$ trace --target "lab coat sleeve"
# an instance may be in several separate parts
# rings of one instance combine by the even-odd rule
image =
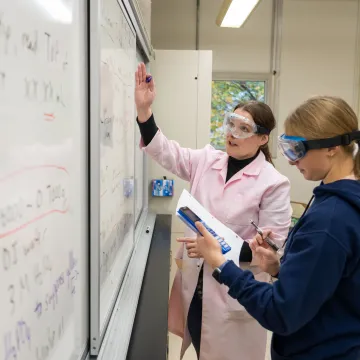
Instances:
[[[318,312],[321,307],[333,294],[338,285],[345,267],[347,255],[339,241],[326,232],[320,231],[311,233],[295,235],[293,242],[280,269],[279,280],[272,284],[256,281],[251,271],[243,271],[232,262],[228,262],[221,273],[220,280],[229,287],[229,295],[238,300],[255,319],[265,328],[279,335],[288,335],[297,331],[312,319]]]
[[[260,205],[259,216],[259,227],[266,230],[267,229],[271,230],[279,236],[277,239],[275,235],[274,239],[281,247],[283,242],[287,238],[291,220],[292,210],[290,200],[290,183],[288,179],[281,176],[281,180],[271,187],[263,194]],[[280,237],[282,241],[279,241]]]
[[[140,147],[155,161],[161,166],[175,175],[186,181],[190,181],[193,179],[196,168],[206,148],[197,150],[183,148],[175,141],[168,140],[164,134],[159,130],[148,146],[145,147],[143,141],[141,141]]]

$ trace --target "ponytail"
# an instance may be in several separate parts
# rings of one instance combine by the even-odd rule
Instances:
[[[266,160],[267,161],[275,167],[275,166],[272,160],[272,156],[270,151],[268,143],[267,143],[260,148],[264,155]],[[360,152],[358,152],[359,156],[359,177],[360,175]]]

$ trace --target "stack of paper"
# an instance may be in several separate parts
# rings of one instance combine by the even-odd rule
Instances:
[[[224,255],[227,259],[232,260],[237,264],[239,264],[239,256],[243,243],[243,239],[213,216],[186,190],[183,190],[178,202],[176,210],[176,215],[179,208],[186,206],[192,210],[197,216],[201,218],[204,222],[230,245],[231,249],[228,253]]]

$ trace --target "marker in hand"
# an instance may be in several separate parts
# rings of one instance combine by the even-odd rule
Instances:
[[[278,246],[277,245],[274,241],[267,236],[264,240],[265,240],[268,245],[278,254],[281,256],[283,256],[284,252],[284,250]],[[250,220],[250,222],[255,228],[258,234],[262,236],[263,238],[263,230],[258,227],[253,220]]]
[[[152,79],[152,76],[147,76],[146,79],[146,83],[150,83]]]

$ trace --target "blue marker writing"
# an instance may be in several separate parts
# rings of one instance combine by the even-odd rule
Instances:
[[[147,76],[146,79],[146,83],[150,83],[152,79],[152,76]]]
[[[17,357],[17,353],[16,348],[12,343],[12,334],[11,332],[7,332],[4,337],[5,359],[4,357],[5,360],[16,359]]]
[[[37,302],[35,309],[35,313],[37,313],[37,316],[40,317],[42,313],[42,304],[41,302]]]

